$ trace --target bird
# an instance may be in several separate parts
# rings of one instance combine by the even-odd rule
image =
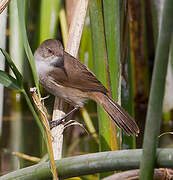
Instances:
[[[95,102],[99,104],[115,123],[118,127],[122,129],[127,135],[138,135],[139,129],[136,123],[130,115],[119,105],[109,96],[108,91],[97,78],[95,74],[85,65],[81,63],[78,59],[74,57],[65,51],[62,44],[59,40],[53,39],[49,39],[42,42],[40,46],[35,50],[34,56],[35,64],[39,79],[39,81],[41,84],[49,93],[61,98],[74,107],[72,111],[66,114],[64,118],[73,112],[84,106],[88,99],[94,100]],[[53,127],[58,123],[58,119],[56,123]]]

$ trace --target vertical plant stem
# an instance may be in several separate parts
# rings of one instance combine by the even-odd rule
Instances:
[[[110,74],[108,66],[108,59],[106,47],[106,43],[105,36],[103,19],[102,8],[102,2],[101,0],[97,0],[95,1],[89,1],[91,30],[92,40],[93,55],[94,67],[96,75],[100,81],[104,84],[104,86],[108,88],[109,90],[110,95],[111,95],[110,76]],[[100,151],[102,151],[113,150],[118,149],[118,143],[115,134],[115,127],[112,123],[110,118],[109,117],[99,105],[97,108],[98,112],[99,128],[99,132],[100,142],[99,147]],[[112,44],[108,47],[111,48],[109,52],[109,58],[111,58],[112,52],[114,55],[113,48],[113,44],[111,43]],[[102,178],[108,175],[109,174],[105,173],[100,175],[100,178]],[[107,40],[107,44],[110,41],[110,37]],[[108,20],[106,25],[108,25],[110,23]],[[108,28],[106,33],[110,32]]]
[[[127,58],[127,62],[128,63],[124,64],[127,68],[128,69],[124,71],[126,71],[128,84],[127,83],[123,78],[122,85],[122,106],[133,118],[134,116],[134,106],[133,95],[132,78],[131,69],[130,56],[128,56]],[[135,136],[128,136],[124,134],[122,138],[122,148],[125,149],[135,149],[136,147],[136,140]]]
[[[81,38],[86,15],[88,4],[88,0],[79,0],[76,4],[73,16],[73,19],[71,23],[69,31],[68,40],[67,44],[66,49],[67,52],[75,57],[77,57],[78,52]]]
[[[23,73],[23,69],[24,61],[23,63],[24,57],[24,51],[23,47],[21,31],[20,31],[18,15],[17,6],[17,0],[14,0],[10,2],[9,11],[10,9],[10,34],[9,38],[10,42],[9,43],[9,48],[10,56],[13,60],[17,68],[22,75]]]
[[[96,105],[93,101],[89,101],[85,107],[86,108],[82,108],[81,111],[80,111],[87,128],[89,132],[93,138],[88,141],[87,140],[88,144],[86,147],[86,141],[83,141],[83,148],[88,147],[87,150],[87,152],[98,152],[99,142],[98,133],[95,128],[99,127],[98,126],[98,124],[97,117],[92,117],[92,115],[91,114],[96,112]],[[87,13],[83,30],[82,37],[80,45],[79,56],[80,61],[84,64],[92,71],[94,71],[93,66],[92,47],[91,37],[91,33],[89,17],[89,13]],[[81,146],[81,143],[80,144]]]
[[[99,143],[98,138],[98,134],[97,136],[96,130],[88,113],[86,109],[85,108],[81,108],[80,110],[82,115],[87,127],[89,132],[93,138],[94,138],[97,143]]]
[[[110,77],[110,87],[108,87],[109,90],[114,100],[121,104],[121,82],[120,73],[121,69],[120,62],[120,16],[120,1],[118,0],[104,0],[103,2],[104,22],[105,35],[106,43],[107,50],[108,64],[109,69],[108,69]],[[121,146],[121,137],[120,132],[117,128],[117,132],[119,133],[118,137],[119,137],[117,141],[118,141],[119,147]],[[112,129],[114,129],[115,124],[112,120],[111,123]],[[117,135],[114,133],[112,133],[113,136]],[[119,149],[116,147],[112,148],[115,149]],[[115,137],[111,139],[115,140]]]
[[[109,65],[110,79],[111,83],[111,87],[109,87],[111,90],[112,96],[117,102],[119,97],[120,100],[120,68],[121,70],[120,65],[120,6],[119,8],[120,1],[118,0],[117,1],[111,0],[107,0],[103,1],[103,3],[104,21],[105,35],[106,42],[108,61]]]
[[[152,79],[151,92],[150,91],[149,105],[147,113],[147,118],[146,123],[144,140],[143,147],[143,155],[141,160],[140,169],[141,171],[140,176],[140,180],[148,180],[153,179],[153,172],[156,159],[156,149],[158,145],[158,136],[160,131],[160,127],[162,115],[162,106],[164,94],[165,85],[165,81],[167,69],[168,59],[169,50],[173,29],[172,13],[173,1],[171,0],[165,0],[163,4],[163,13],[161,19],[161,29],[160,29],[156,51],[155,61]]]
[[[19,25],[18,16],[17,4],[17,0],[14,0],[10,2],[9,7],[10,12],[9,10],[10,17],[9,15],[10,27],[9,46],[10,57],[13,59],[14,63],[20,72],[22,74],[23,74],[23,70],[24,64],[23,59],[24,61],[24,51],[22,41],[21,33]],[[23,123],[22,119],[21,96],[20,92],[17,92],[13,90],[11,91],[12,103],[12,108],[10,114],[12,120],[11,125],[11,150],[14,151],[19,152],[23,152],[24,148],[23,146],[25,145],[22,140],[24,133],[22,133],[22,123]],[[13,160],[12,164],[14,169],[17,169],[18,165],[18,158],[14,156],[12,159]],[[20,166],[22,167],[23,165],[20,160]]]
[[[40,33],[38,34],[39,38],[39,40],[38,44],[39,44],[43,41],[50,38],[55,38],[57,30],[58,21],[58,17],[61,4],[61,0],[42,0],[41,3],[40,19],[39,23]]]
[[[107,60],[106,45],[104,31],[103,20],[101,2],[102,1],[98,0],[96,1],[90,1],[89,5],[90,11],[90,15],[92,38],[93,57],[94,63],[94,68],[97,76],[100,81],[107,87],[108,87],[107,81],[109,78],[108,79],[107,68]],[[112,149],[112,145],[115,146],[111,143],[118,143],[115,141],[111,141],[114,139],[111,139],[112,135],[111,136],[112,131],[111,126],[111,122],[108,116],[103,110],[103,109],[98,106],[99,127],[100,141],[100,151],[104,151]]]
[[[154,45],[156,46],[158,36],[159,28],[159,11],[157,6],[156,5],[156,1],[150,1],[151,10],[152,18],[153,31],[154,39]],[[162,2],[158,2],[158,4],[160,3]]]
[[[89,19],[89,15],[87,15],[86,18],[84,27],[82,35],[82,37],[80,45],[79,58],[81,62],[87,66],[88,66],[91,71],[94,71],[93,64],[92,49],[91,34],[90,23]]]
[[[1,15],[0,13],[0,38],[1,36],[0,41],[0,47],[3,49],[5,49],[6,45],[6,34],[5,36],[6,31],[7,15],[7,7]],[[0,101],[0,135],[1,137],[2,129],[2,124],[3,112],[4,92],[4,88],[0,83],[0,98],[1,96]],[[4,61],[5,59],[2,53],[0,51],[0,70],[4,70],[5,66],[5,61]]]
[[[146,34],[145,11],[145,4],[144,0],[139,1],[137,0],[128,0],[128,18],[130,42],[130,56],[132,77],[133,81],[132,82],[134,107],[135,109],[135,119],[140,121],[139,126],[140,124],[140,132],[144,132],[144,126],[141,125],[145,123],[145,119],[147,108],[147,102],[149,94],[149,72],[148,53],[146,43],[147,38]],[[139,139],[142,135],[142,133],[139,133]]]
[[[66,46],[68,37],[68,27],[66,18],[65,9],[63,8],[62,7],[59,13],[60,22],[61,28],[62,36],[64,47]]]
[[[23,142],[24,134],[25,133],[22,133],[22,122],[21,101],[21,95],[19,91],[12,90],[10,98],[12,99],[12,108],[10,112],[10,117],[11,121],[10,126],[10,136],[11,134],[10,141],[10,146],[11,144],[10,150],[16,152],[23,152],[24,149],[23,145],[25,144],[20,142]],[[17,157],[13,156],[12,157],[11,165],[12,169],[16,169],[18,168],[18,164],[19,160]],[[20,160],[20,166],[21,168],[24,167],[23,160]]]
[[[35,65],[34,60],[34,58],[28,41],[27,33],[25,23],[25,17],[24,12],[26,0],[17,0],[18,15],[19,17],[20,26],[22,35],[23,43],[26,54],[28,58],[29,63],[31,68],[34,81],[35,84],[37,88],[38,93],[40,96],[39,85],[39,80],[37,74]]]
[[[29,91],[31,91],[33,100],[38,109],[39,110],[42,121],[43,125],[44,124],[47,137],[47,149],[49,153],[49,156],[51,165],[51,169],[53,177],[53,180],[58,180],[58,175],[56,169],[54,158],[53,150],[52,145],[52,139],[51,139],[52,137],[50,132],[50,128],[49,123],[47,117],[47,113],[46,109],[41,102],[39,98],[35,88],[34,88]]]
[[[131,64],[129,52],[130,52],[129,35],[128,15],[127,4],[129,2],[125,1],[122,3],[121,12],[121,54],[122,72],[122,84],[121,82],[122,92],[121,96],[122,100],[121,103],[123,108],[133,117],[134,117],[134,99],[133,95],[134,95],[133,91],[132,80],[132,66]],[[128,136],[123,133],[122,136],[122,148],[125,149],[136,148],[136,138],[133,136]]]
[[[41,131],[44,138],[45,138],[45,133],[44,128],[36,112],[35,111],[35,110],[31,102],[29,97],[24,89],[22,89],[22,92],[30,109],[31,112],[39,127]]]

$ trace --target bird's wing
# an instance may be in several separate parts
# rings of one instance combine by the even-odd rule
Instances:
[[[53,70],[49,72],[56,83],[57,80],[57,83],[64,86],[78,89],[82,91],[88,92],[89,91],[98,91],[104,93],[104,94],[107,93],[107,89],[106,89],[92,72],[83,64],[80,61],[73,57],[69,54],[65,52],[64,53],[64,57],[63,62],[64,60],[63,66],[57,67]]]

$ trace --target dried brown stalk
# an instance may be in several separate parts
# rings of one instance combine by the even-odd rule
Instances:
[[[0,15],[8,5],[10,1],[11,0],[0,0]]]
[[[101,180],[135,180],[139,179],[140,170],[138,169],[134,170],[131,170],[118,173],[112,175]],[[158,169],[155,169],[154,172],[154,179],[152,180],[169,180],[173,179],[173,170],[171,169],[167,169],[162,168]]]
[[[13,155],[26,160],[37,163],[40,162],[41,159],[37,157],[31,156],[23,153],[17,152],[12,152],[12,156]]]
[[[36,91],[36,88],[31,88],[30,91],[32,93],[32,97],[34,102],[38,109],[39,110],[42,121],[45,127],[48,143],[47,146],[49,147],[47,147],[49,152],[51,167],[52,175],[53,173],[53,178],[54,180],[58,180],[58,174],[56,170],[56,167],[54,157],[52,145],[52,137],[50,132],[50,128],[47,116],[47,112],[45,107],[44,106],[41,102]]]
[[[66,48],[66,52],[67,52],[75,57],[77,57],[77,55],[80,43],[82,32],[86,14],[88,4],[88,0],[79,0],[75,2],[77,3],[76,4],[74,13],[70,27],[68,37]],[[53,137],[57,139],[57,141],[54,148],[55,148],[54,152],[56,151],[56,157],[59,159],[61,158],[62,151],[63,135],[64,125],[60,124],[55,128],[52,129],[51,132],[54,131],[52,135]],[[64,116],[64,112],[62,112],[63,107],[63,103],[60,99],[56,97],[55,100],[54,108],[53,112],[53,116],[52,120],[56,120]],[[57,143],[58,147],[56,145]],[[57,151],[56,150],[58,149],[58,152]],[[57,152],[58,154],[57,156]],[[55,157],[55,154],[54,155]]]

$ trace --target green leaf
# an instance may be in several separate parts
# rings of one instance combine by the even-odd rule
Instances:
[[[62,1],[42,0],[40,4],[40,22],[39,20],[40,26],[40,31],[38,35],[39,37],[39,44],[45,40],[48,39],[57,37],[56,36],[57,29],[58,23],[58,16],[61,4],[61,2]],[[53,17],[55,18],[52,18]]]
[[[0,83],[6,87],[10,88],[14,90],[21,90],[20,85],[19,87],[18,81],[6,72],[5,72],[1,70],[0,71]]]
[[[23,78],[21,74],[18,70],[14,63],[7,52],[4,50],[0,48],[1,52],[2,52],[6,59],[7,64],[9,65],[16,77],[20,85],[20,88],[22,86],[23,82]]]
[[[120,94],[119,90],[121,85],[120,80],[121,80],[120,76],[121,76],[120,70],[121,70],[120,58],[121,54],[120,45],[120,0],[106,0],[104,1],[103,2],[103,10],[105,37],[106,42],[107,58],[109,69],[106,71],[109,71],[109,79],[110,85],[108,85],[108,88],[111,92],[112,98],[116,101],[118,101],[119,94]],[[121,136],[119,136],[119,139],[117,136],[118,144],[119,148],[121,148]],[[118,127],[116,131],[118,135],[118,131],[120,134],[120,129],[119,131]]]
[[[24,0],[17,0],[18,13],[19,17],[20,26],[22,34],[24,48],[27,56],[28,58],[28,59],[32,72],[35,85],[36,85],[39,96],[40,96],[39,85],[39,80],[37,74],[35,65],[34,60],[34,58],[28,41],[27,33],[25,23],[24,8],[26,1]]]
[[[107,64],[108,64],[107,57],[106,44],[104,30],[104,24],[102,10],[102,1],[100,0],[96,0],[98,1],[89,1],[89,7],[90,17],[91,29],[92,43],[94,66],[95,71],[96,75],[98,78],[103,84],[106,88],[107,86],[110,91],[109,81],[110,82],[109,70]],[[96,106],[98,107],[97,112],[98,112],[99,132],[99,136],[100,140],[99,149],[101,151],[113,150],[118,149],[118,143],[116,137],[115,130],[115,126],[112,121],[109,117],[100,106]],[[100,175],[100,178],[102,178],[108,175],[109,174],[105,173]]]

